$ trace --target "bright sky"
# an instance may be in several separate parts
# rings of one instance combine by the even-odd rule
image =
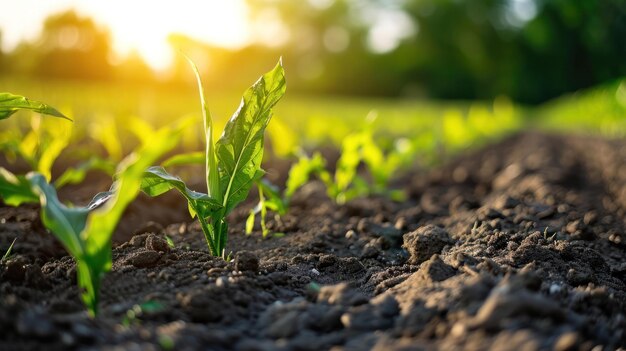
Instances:
[[[125,54],[135,48],[151,66],[158,69],[165,68],[171,62],[173,54],[167,42],[168,35],[172,33],[183,33],[195,39],[226,47],[239,47],[248,41],[250,31],[247,19],[248,13],[244,0],[178,0],[172,1],[154,0],[0,0],[0,29],[2,37],[2,50],[11,50],[22,40],[33,40],[40,34],[45,17],[74,7],[79,14],[91,17],[100,25],[107,26],[112,33],[114,50],[118,53]]]

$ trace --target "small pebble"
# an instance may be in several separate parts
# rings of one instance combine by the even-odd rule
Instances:
[[[356,236],[357,236],[355,231],[351,229],[352,230],[348,230],[345,235],[345,238],[348,239],[356,238]]]
[[[558,294],[561,290],[562,289],[560,285],[553,283],[552,285],[551,283],[549,290],[550,294]]]
[[[228,284],[228,278],[223,276],[222,276],[217,278],[215,283],[217,287],[226,287]]]

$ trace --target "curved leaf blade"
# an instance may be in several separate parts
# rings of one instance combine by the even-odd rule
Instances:
[[[78,184],[84,180],[89,172],[93,170],[98,170],[104,172],[105,174],[112,175],[115,173],[115,165],[111,161],[100,158],[100,157],[95,156],[87,161],[80,164],[76,167],[67,169],[54,181],[54,185],[56,188],[60,188],[68,184]]]
[[[141,190],[148,195],[154,197],[162,194],[172,189],[178,190],[185,198],[188,201],[192,217],[195,217],[196,214],[205,217],[222,208],[222,205],[216,200],[211,198],[206,194],[194,191],[188,188],[184,182],[178,177],[170,174],[162,167],[158,166],[154,166],[149,168],[144,172],[141,184]]]
[[[81,234],[85,228],[89,210],[83,207],[71,208],[66,207],[59,199],[55,188],[47,182],[46,177],[39,173],[31,172],[26,177],[30,183],[34,193],[38,195],[42,206],[42,221],[46,228],[52,231],[70,253],[79,260],[84,258],[85,254],[85,247],[81,238]]]
[[[16,95],[6,92],[2,92],[0,95],[0,120],[8,118],[19,110],[28,110],[52,116],[66,119],[71,121],[71,119],[52,107],[44,103],[26,98],[25,96]]]
[[[206,157],[204,152],[190,152],[188,153],[178,154],[171,157],[162,162],[161,164],[163,167],[167,167],[185,165],[204,165],[205,163]]]

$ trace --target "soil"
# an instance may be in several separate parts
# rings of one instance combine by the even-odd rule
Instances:
[[[184,203],[174,198],[161,203],[143,199],[134,205],[115,240],[112,269],[102,283],[101,316],[90,320],[77,294],[74,262],[39,222],[37,207],[0,207],[0,250],[6,250],[14,238],[18,237],[11,258],[0,266],[0,350],[44,349],[165,350],[396,350],[457,349],[526,350],[609,350],[626,348],[626,141],[524,132],[433,169],[414,172],[398,180],[410,196],[401,204],[384,198],[357,199],[339,207],[326,198],[322,185],[313,181],[298,192],[287,215],[269,220],[271,230],[286,234],[263,239],[259,233],[244,236],[244,222],[252,201],[232,213],[229,243],[234,259],[229,262],[210,256],[199,227],[186,216]],[[175,248],[167,246],[165,234],[174,240]]]

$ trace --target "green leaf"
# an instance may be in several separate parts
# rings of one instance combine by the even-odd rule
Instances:
[[[251,234],[253,230],[255,221],[256,214],[260,211],[260,207],[258,203],[257,205],[254,209],[250,210],[250,212],[246,220],[246,226],[245,230],[246,234]],[[258,212],[257,210],[258,207]]]
[[[224,132],[220,139],[216,142],[216,151],[220,180],[220,186],[222,193],[222,203],[225,208],[225,215],[229,214],[235,206],[246,198],[255,180],[259,179],[262,174],[261,167],[263,152],[264,132],[271,118],[272,108],[284,94],[286,88],[284,72],[281,61],[275,68],[263,76],[250,88],[244,94],[240,107],[226,124]]]
[[[172,189],[178,190],[185,198],[189,204],[190,214],[194,217],[198,215],[205,218],[217,210],[221,209],[222,205],[216,200],[211,198],[206,194],[190,190],[181,179],[168,173],[163,167],[154,166],[147,169],[144,173],[141,185],[141,190],[149,196],[158,196]]]
[[[43,174],[49,181],[51,178],[51,172],[53,164],[62,152],[68,145],[70,141],[71,133],[70,125],[58,120],[48,120],[53,123],[48,126],[42,126],[42,129],[46,130],[46,127],[53,128],[47,130],[48,140],[42,141],[39,147],[40,151],[37,161],[37,166],[36,171]]]
[[[175,248],[175,244],[173,240],[170,236],[166,235],[165,234],[165,239],[169,247],[173,249]]]
[[[191,152],[187,153],[179,154],[170,157],[160,164],[164,167],[177,166],[181,165],[185,165],[204,164],[206,160],[205,152]]]
[[[116,123],[116,118],[101,118],[90,121],[89,128],[89,136],[94,140],[98,141],[104,148],[107,154],[107,158],[118,163],[122,158],[123,154],[122,145],[120,141],[121,140]]]
[[[16,237],[12,242],[11,244],[3,256],[0,260],[0,262],[3,262],[9,259],[10,256],[15,243],[18,237]]]
[[[115,165],[110,161],[97,157],[93,157],[87,161],[82,163],[76,167],[67,169],[55,180],[54,184],[57,189],[69,184],[76,184],[82,182],[90,171],[95,170],[99,170],[109,175],[113,175],[115,172]]]
[[[335,182],[339,192],[345,192],[354,180],[357,174],[357,169],[362,159],[361,152],[362,140],[360,132],[345,137],[342,144],[341,155],[337,163],[335,175]]]
[[[35,203],[39,202],[39,198],[31,189],[31,185],[24,175],[16,175],[4,168],[0,166],[0,196],[5,204],[12,206],[18,206],[23,203]]]
[[[42,102],[31,100],[25,97],[5,92],[0,94],[0,120],[5,119],[9,117],[19,110],[31,110],[35,112],[66,119],[71,121],[72,120],[54,108]]]
[[[215,147],[213,140],[213,123],[212,119],[205,96],[202,81],[197,67],[191,59],[185,55],[194,72],[197,82],[201,103],[202,110],[206,144],[205,151],[205,168],[207,183],[207,191],[209,196],[220,201],[222,200],[223,196],[221,191],[220,176],[217,165],[217,157]]]
[[[47,182],[46,177],[39,173],[31,172],[26,176],[34,192],[39,196],[42,207],[42,221],[45,226],[54,233],[56,238],[61,242],[71,255],[80,260],[85,258],[85,252],[83,240],[81,238],[81,234],[85,227],[89,209],[81,207],[69,208],[62,203],[59,199],[55,188]]]

